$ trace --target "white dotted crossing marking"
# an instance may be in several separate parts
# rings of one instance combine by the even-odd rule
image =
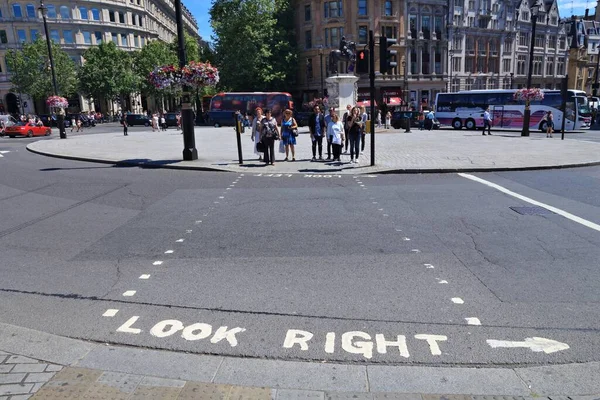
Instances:
[[[224,199],[224,196],[219,196],[219,199]]]
[[[464,300],[458,297],[454,297],[456,298],[452,298],[451,301],[456,304],[464,304]]]
[[[123,296],[128,297],[134,296],[136,292],[135,290],[129,290],[125,292],[124,291]]]
[[[230,190],[232,189],[228,187],[227,189],[226,187],[226,190]]]
[[[446,280],[444,280],[438,279],[438,283],[441,284],[447,284],[450,283]]]
[[[366,186],[363,184],[359,185],[364,188]]]
[[[427,269],[433,269],[435,268],[432,264],[426,263],[422,265],[426,266]]]
[[[163,261],[155,261],[154,260],[153,265],[162,265],[163,263]]]
[[[418,249],[412,249],[411,252],[413,252],[417,253],[422,252]]]
[[[378,204],[379,203],[375,201],[371,202],[374,204]]]
[[[383,211],[384,209],[383,208],[379,208],[378,211]]]
[[[107,317],[113,317],[117,314],[119,310],[117,309],[107,309],[102,315],[102,316]]]
[[[186,233],[189,234],[193,232],[193,230],[189,229],[191,230],[186,230]]]
[[[174,253],[174,250],[168,250],[163,253],[165,254],[170,254]]]
[[[195,224],[199,224],[203,221],[201,220],[197,220],[196,219]]]
[[[404,237],[403,240],[406,241],[410,241],[411,239],[407,237]]]
[[[396,228],[397,233],[398,232],[402,232],[402,230],[398,228]]]
[[[151,275],[149,274],[142,274],[139,278],[139,279],[144,280],[145,280],[149,279]]]
[[[466,320],[468,325],[474,325],[479,326],[481,325],[481,321],[478,318],[474,317],[469,317],[464,319]]]
[[[180,243],[185,241],[185,239],[181,238],[175,241],[178,243]]]
[[[219,204],[219,202],[218,201],[214,201],[214,204]]]

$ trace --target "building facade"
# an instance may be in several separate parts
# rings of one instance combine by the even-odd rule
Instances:
[[[156,40],[171,42],[177,35],[174,4],[172,0],[48,0],[45,4],[50,38],[64,49],[76,64],[83,63],[82,54],[90,47],[105,42],[112,41],[121,49],[131,51],[138,50],[149,41]],[[18,49],[25,43],[33,41],[39,36],[44,36],[44,28],[38,2],[33,0],[15,0],[0,3],[0,112],[17,113],[34,113],[35,109],[32,101],[26,93],[13,93],[10,78],[11,73],[6,62],[6,52],[10,49]],[[197,22],[188,10],[184,8],[183,18],[186,31],[200,40]],[[92,100],[75,96],[68,101],[73,108],[85,111],[95,108]],[[132,111],[140,111],[146,108],[143,100],[139,96],[130,100]],[[39,102],[37,110],[44,108],[43,102]],[[17,104],[20,98],[20,110]]]
[[[600,35],[600,22],[590,17],[587,14],[583,17],[574,17],[564,21],[565,31],[567,31],[570,39],[568,68],[569,88],[586,91],[589,94],[597,94],[600,92],[597,88],[598,78]]]

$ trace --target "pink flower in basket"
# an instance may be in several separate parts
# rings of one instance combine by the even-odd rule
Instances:
[[[537,88],[533,88],[529,89],[520,89],[515,92],[512,98],[517,101],[541,101],[544,97],[544,93],[541,89]]]
[[[179,86],[181,81],[181,73],[180,69],[176,66],[172,65],[167,65],[158,67],[153,71],[149,74],[148,79],[153,86],[158,89],[166,89],[170,88],[174,86]]]
[[[68,106],[68,101],[66,98],[59,96],[50,96],[46,101],[47,106],[51,108],[67,108]]]
[[[217,68],[212,66],[210,63],[204,63],[192,61],[181,70],[181,84],[195,88],[199,88],[207,86],[215,86],[219,81],[219,74]]]

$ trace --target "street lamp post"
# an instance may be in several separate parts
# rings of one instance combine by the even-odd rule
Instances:
[[[453,53],[450,53],[450,57],[449,74],[449,92],[453,92],[452,86],[452,82],[453,62]]]
[[[318,53],[320,58],[320,82],[321,94],[321,98],[325,98],[324,91],[324,78],[323,59],[323,47],[321,44],[318,49]]]
[[[531,89],[532,83],[533,61],[534,50],[537,20],[540,12],[541,12],[541,5],[537,0],[531,8],[532,34],[530,43],[529,66],[527,80],[527,89]],[[530,122],[530,101],[526,99],[526,105],[524,114],[523,127],[522,131],[521,136],[529,136],[530,132],[529,126]]]
[[[514,89],[514,74],[512,71],[510,74],[510,88],[513,89]]]
[[[198,154],[195,146],[194,115],[192,107],[192,100],[190,88],[184,85],[182,95],[181,110],[182,130],[184,142],[183,159],[189,161],[198,159]],[[176,21],[178,40],[178,49],[179,65],[182,69],[187,63],[187,58],[185,44],[184,30],[182,8],[181,0],[175,0]]]
[[[51,42],[46,18],[48,9],[44,4],[44,0],[40,0],[40,4],[39,8],[38,8],[42,15],[43,22],[45,33],[48,52],[48,56],[50,65],[52,79],[53,89],[53,95],[58,96],[58,88],[56,74],[54,64]],[[57,119],[60,137],[62,140],[67,138],[66,132],[64,126],[64,111],[59,111]]]

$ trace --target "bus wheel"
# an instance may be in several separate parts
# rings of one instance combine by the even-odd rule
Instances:
[[[543,132],[547,132],[547,127],[548,129],[546,121],[542,121],[539,126],[540,131]]]
[[[220,124],[219,123],[215,123],[214,126],[215,128],[219,128],[220,126]]]
[[[457,118],[452,121],[452,127],[456,130],[458,130],[462,129],[462,121],[458,118]]]
[[[466,129],[471,130],[476,130],[477,126],[476,127],[476,122],[472,119],[468,119],[465,124]]]

